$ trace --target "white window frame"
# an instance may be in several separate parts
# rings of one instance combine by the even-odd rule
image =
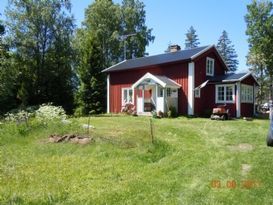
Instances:
[[[124,91],[127,90],[127,100],[129,96],[129,91],[132,90],[132,102],[131,103],[134,104],[134,89],[133,89],[130,87],[125,87],[127,88],[122,88],[122,93],[121,97],[122,105],[123,107],[126,103],[130,103],[131,102],[125,102],[124,99]]]
[[[216,85],[215,90],[215,101],[217,104],[220,103],[235,103],[235,88],[234,84],[218,84],[220,85]],[[224,100],[218,100],[218,88],[220,87],[224,87]],[[232,100],[228,100],[226,99],[227,97],[227,87],[232,87],[232,98],[233,98]]]
[[[207,57],[206,60],[206,75],[209,76],[214,76],[214,59],[209,57]],[[211,62],[211,67],[209,67],[209,63]]]
[[[200,98],[201,94],[201,90],[202,89],[198,88],[194,90],[194,94],[195,98]]]
[[[171,88],[167,88],[166,91],[166,95],[167,97],[171,97],[172,89]]]
[[[253,86],[244,84],[241,84],[241,103],[253,103],[254,101],[254,91]]]

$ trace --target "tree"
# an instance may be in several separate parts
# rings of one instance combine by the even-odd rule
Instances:
[[[73,107],[73,92],[72,79],[73,75],[72,64],[74,57],[71,41],[73,35],[74,25],[74,20],[70,12],[71,5],[69,0],[36,0],[30,1],[10,0],[8,8],[6,12],[9,35],[8,41],[12,47],[16,69],[18,74],[16,95],[17,95],[23,106],[30,105],[35,105],[48,102],[53,102],[54,104],[63,106],[67,111],[71,111]]]
[[[238,57],[234,48],[234,45],[231,44],[231,40],[228,37],[228,33],[224,30],[218,41],[217,46],[216,46],[220,54],[224,60],[228,68],[228,69],[229,72],[233,72],[237,70],[238,62],[237,57]]]
[[[137,35],[128,38],[124,43],[128,44],[127,45],[126,55],[128,58],[137,57],[143,57],[145,53],[145,49],[149,44],[149,42],[153,42],[153,41],[155,37],[151,35],[152,29],[148,29],[146,25],[145,24],[146,17],[146,13],[144,9],[145,7],[144,3],[139,1],[140,0],[123,0],[122,2],[121,9],[122,21],[121,23],[122,35],[135,34]]]
[[[124,0],[121,5],[112,3],[112,0],[97,0],[87,8],[85,14],[85,19],[83,23],[83,27],[77,30],[75,46],[78,50],[79,61],[77,65],[77,69],[80,80],[80,89],[77,95],[78,110],[79,114],[100,113],[106,110],[106,76],[101,73],[102,70],[124,59],[123,47],[125,42],[127,48],[126,52],[126,56],[134,56],[139,57],[145,55],[145,48],[154,38],[151,34],[151,29],[148,29],[145,23],[145,17],[144,4],[137,0]],[[129,37],[127,37],[126,42],[120,40],[121,36],[127,35],[133,33],[137,35]]]
[[[264,74],[268,75],[268,79],[270,83],[271,91],[270,95],[272,100],[273,94],[272,84],[273,80],[273,14],[272,16],[273,3],[270,1],[261,1],[253,0],[252,3],[247,6],[248,13],[245,15],[245,19],[247,26],[246,34],[248,35],[249,49],[249,63],[254,69],[255,67],[256,74],[258,78],[265,78]],[[263,98],[259,100],[264,100]]]
[[[196,31],[192,25],[187,32],[186,34],[185,45],[185,49],[189,49],[193,48],[198,47],[198,46],[200,43],[198,38],[198,34],[197,36]]]

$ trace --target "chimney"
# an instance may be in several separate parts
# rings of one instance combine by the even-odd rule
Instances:
[[[176,52],[181,50],[181,47],[180,46],[176,44],[177,45],[170,45],[169,47],[169,51],[172,52]]]

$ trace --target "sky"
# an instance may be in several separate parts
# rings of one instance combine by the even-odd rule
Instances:
[[[148,27],[153,29],[152,33],[155,37],[154,42],[149,45],[146,50],[150,55],[154,55],[164,53],[169,43],[180,45],[182,49],[184,48],[185,34],[192,25],[196,30],[201,46],[216,44],[223,30],[226,30],[230,39],[234,45],[238,56],[239,63],[238,72],[243,72],[248,70],[246,63],[246,56],[248,52],[248,48],[247,37],[245,33],[246,29],[246,25],[244,18],[247,12],[247,4],[251,3],[251,0],[141,0],[145,3],[146,17],[146,24]],[[85,9],[95,0],[71,0],[72,4],[72,12],[76,20],[77,27],[81,27],[81,23],[84,19],[84,15]],[[5,18],[4,15],[4,10],[8,3],[8,0],[0,0],[0,13],[2,13],[1,19]],[[121,0],[112,0],[116,3],[121,3]]]

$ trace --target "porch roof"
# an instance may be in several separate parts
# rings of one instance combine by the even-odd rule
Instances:
[[[160,85],[164,88],[168,87],[171,88],[179,88],[182,86],[171,79],[165,76],[154,75],[150,73],[146,73],[145,75],[141,77],[138,81],[133,84],[132,87],[133,89],[140,85],[142,83],[146,84],[145,83],[145,80],[151,80]]]

